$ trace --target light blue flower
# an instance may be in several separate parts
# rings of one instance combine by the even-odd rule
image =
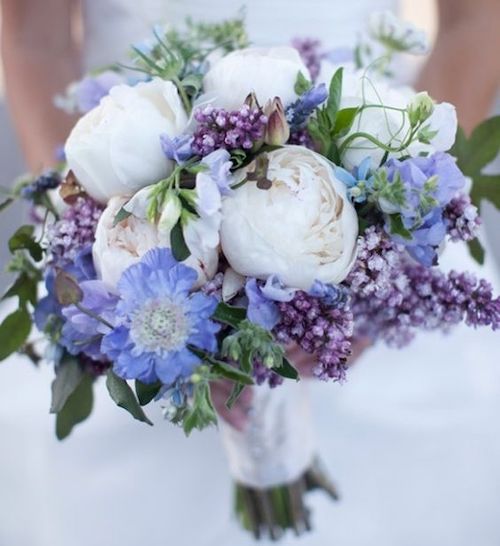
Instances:
[[[163,152],[167,158],[176,162],[180,165],[182,165],[193,156],[192,146],[193,139],[192,135],[184,134],[171,138],[166,134],[161,134],[160,139],[161,147]]]
[[[343,308],[347,302],[348,298],[348,291],[345,287],[324,283],[316,279],[308,292],[309,295],[319,298],[324,301],[324,303],[332,307]]]
[[[86,113],[99,105],[102,98],[109,94],[110,89],[117,85],[125,83],[125,77],[112,70],[108,70],[94,76],[88,76],[82,79],[77,85],[75,95],[77,108],[80,113]]]
[[[121,298],[116,308],[116,328],[103,338],[101,349],[114,363],[114,373],[125,379],[138,379],[146,383],[154,382],[159,379],[164,385],[172,385],[178,378],[189,378],[200,363],[200,358],[191,351],[191,347],[213,352],[217,349],[216,334],[221,327],[210,319],[217,305],[217,300],[200,292],[190,293],[197,279],[196,270],[176,262],[169,249],[156,248],[146,253],[140,262],[128,268],[123,274],[118,284],[118,292]]]
[[[365,202],[369,193],[373,186],[374,177],[370,173],[371,158],[367,157],[361,162],[359,166],[353,169],[352,173],[341,167],[337,166],[335,168],[335,174],[337,178],[345,184],[348,189],[348,195],[354,202],[359,203]]]
[[[224,149],[220,149],[211,153],[203,158],[202,163],[203,164],[208,166],[208,173],[211,178],[216,184],[222,196],[231,194],[231,185],[233,181],[233,177],[230,171],[232,165],[230,153]]]
[[[278,307],[275,302],[288,302],[292,300],[296,290],[286,288],[276,275],[269,276],[264,285],[260,285],[256,279],[252,278],[247,281],[245,288],[245,292],[248,299],[248,303],[247,316],[250,321],[262,327],[267,330],[272,330],[278,322],[280,318],[280,313]]]

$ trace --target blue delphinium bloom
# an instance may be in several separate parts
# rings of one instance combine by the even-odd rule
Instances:
[[[194,155],[192,148],[193,136],[186,134],[180,135],[172,138],[166,134],[162,134],[160,137],[160,143],[163,152],[167,158],[176,162],[180,165],[182,165]]]
[[[256,279],[252,278],[248,280],[245,286],[245,291],[248,301],[247,317],[252,322],[262,327],[267,330],[272,330],[274,326],[278,323],[280,316],[279,309],[275,302],[288,302],[293,299],[295,291],[284,287],[277,276],[273,275],[267,279],[266,283],[262,285],[258,283]]]
[[[210,319],[217,305],[217,299],[199,292],[189,293],[197,279],[196,271],[176,261],[169,250],[157,248],[146,253],[140,262],[129,267],[122,275],[117,287],[120,298],[116,308],[115,329],[103,337],[101,349],[114,363],[114,373],[125,379],[138,379],[148,384],[160,380],[163,384],[172,385],[176,379],[189,377],[200,363],[200,358],[190,350],[190,346],[214,353],[217,347],[216,334],[221,327]]]
[[[359,203],[365,202],[373,186],[374,177],[370,172],[371,158],[367,157],[356,167],[350,172],[343,168],[336,166],[335,169],[335,176],[347,186],[348,190],[348,195],[354,202]]]
[[[298,129],[304,125],[309,117],[317,107],[327,99],[328,95],[327,89],[324,83],[310,89],[304,93],[294,102],[286,108],[286,119],[292,130]]]
[[[201,164],[208,166],[208,171],[199,173],[199,176],[203,176],[204,173],[208,174],[215,183],[220,191],[221,195],[228,195],[232,192],[230,187],[233,180],[233,176],[230,170],[232,167],[231,157],[229,152],[224,149],[219,149],[204,157]]]
[[[90,280],[79,283],[79,285],[83,293],[83,298],[81,302],[82,307],[103,320],[98,320],[72,305],[62,309],[62,315],[66,320],[62,328],[60,342],[67,350],[71,354],[75,355],[83,353],[93,359],[100,360],[104,359],[100,347],[103,335],[110,332],[110,327],[104,323],[113,324],[118,297],[110,291],[106,284],[98,280]]]

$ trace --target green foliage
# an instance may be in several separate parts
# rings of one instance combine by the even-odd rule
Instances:
[[[182,226],[180,221],[175,224],[170,233],[170,241],[172,253],[175,259],[180,262],[183,261],[189,257],[191,253],[185,241]]]
[[[52,397],[50,411],[52,413],[59,413],[64,407],[69,398],[80,384],[85,375],[76,358],[66,353],[61,362],[56,368],[56,376],[52,383],[51,389],[52,391]]]
[[[290,362],[287,358],[283,357],[281,366],[275,366],[271,369],[276,373],[287,379],[298,380],[299,376],[298,372],[294,366]]]
[[[2,299],[6,299],[18,296],[20,306],[25,307],[28,302],[35,306],[37,299],[37,292],[38,278],[33,278],[27,272],[22,272],[16,279],[2,297]]]
[[[500,211],[500,175],[489,175],[483,174],[484,168],[495,159],[500,152],[500,116],[494,116],[476,127],[468,139],[460,127],[457,132],[456,140],[451,152],[457,159],[457,164],[464,174],[472,179],[473,183],[471,193],[472,202],[479,208],[483,200],[489,201]],[[480,263],[484,263],[484,252],[478,240],[469,243],[469,249],[473,258]]]
[[[152,426],[153,424],[147,417],[129,385],[126,381],[119,377],[110,369],[107,374],[106,383],[107,388],[111,397],[116,404],[128,412],[136,419]]]
[[[147,384],[137,380],[135,382],[135,391],[139,402],[141,406],[145,406],[149,403],[156,397],[160,390],[162,385],[160,381],[151,384]]]
[[[297,77],[294,88],[295,93],[299,96],[305,93],[311,89],[312,85],[311,81],[306,78],[300,70],[297,75]]]
[[[188,435],[195,429],[201,430],[209,426],[217,423],[217,417],[212,403],[209,384],[205,381],[201,381],[193,385],[193,397],[192,404],[183,417],[183,428],[186,435]]]
[[[0,361],[5,359],[13,353],[21,348],[26,341],[31,330],[32,322],[31,317],[26,308],[21,307],[6,317],[0,325]]]
[[[75,426],[85,420],[91,413],[93,405],[93,378],[88,374],[84,374],[81,380],[73,391],[68,397],[64,405],[57,414],[56,419],[56,435],[59,440],[66,438],[72,431]]]
[[[121,222],[128,218],[131,214],[130,212],[126,210],[122,207],[118,212],[115,217],[114,217],[112,226],[115,227]]]
[[[41,260],[43,256],[43,252],[39,243],[35,240],[34,235],[35,227],[32,225],[23,225],[10,237],[8,244],[10,252],[13,253],[18,250],[27,250],[33,260],[37,262]]]
[[[241,323],[246,319],[246,309],[232,306],[223,302],[220,302],[217,307],[215,312],[213,318],[218,321],[233,327],[234,328],[238,328]]]

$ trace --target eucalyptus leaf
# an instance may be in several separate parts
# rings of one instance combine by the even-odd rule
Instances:
[[[473,186],[471,192],[471,198],[474,204],[479,207],[482,200],[487,200],[494,204],[496,208],[500,210],[500,175],[488,176],[490,175],[478,175],[473,178]]]
[[[127,411],[136,419],[152,426],[153,424],[148,418],[141,407],[128,383],[123,379],[119,377],[111,370],[107,373],[106,384],[107,388],[111,397],[116,404]]]
[[[151,384],[147,384],[137,380],[135,382],[135,389],[138,400],[141,406],[145,406],[155,398],[160,390],[162,385],[162,383],[158,381]]]
[[[57,413],[61,411],[71,395],[79,385],[84,377],[84,373],[76,358],[67,355],[67,356],[61,363],[56,370],[56,376],[52,383],[52,398],[50,410],[51,413]]]
[[[254,381],[249,373],[244,372],[235,367],[223,362],[214,359],[210,359],[209,362],[213,371],[222,377],[233,381],[241,383],[245,385],[253,385]]]
[[[459,166],[466,175],[473,177],[481,173],[483,168],[495,159],[500,152],[500,115],[489,118],[475,128],[467,142],[465,156],[463,149],[458,151]]]
[[[5,359],[17,350],[21,348],[26,341],[31,330],[32,323],[31,316],[23,306],[6,317],[0,325],[0,361]]]
[[[66,438],[72,431],[75,426],[85,420],[91,413],[93,405],[93,379],[89,374],[85,374],[79,384],[69,396],[66,402],[62,408],[57,414],[56,419],[56,435],[59,440]]]
[[[179,263],[185,260],[189,257],[191,253],[185,241],[181,223],[179,220],[172,229],[170,235],[171,249],[174,257]]]

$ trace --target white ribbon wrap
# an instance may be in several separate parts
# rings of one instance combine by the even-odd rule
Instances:
[[[235,482],[255,488],[267,488],[292,482],[310,467],[316,453],[308,393],[304,382],[295,382],[288,380],[281,385],[273,389],[265,385],[253,389],[253,399],[245,429],[242,433],[220,419],[219,424],[229,463],[230,472]]]

